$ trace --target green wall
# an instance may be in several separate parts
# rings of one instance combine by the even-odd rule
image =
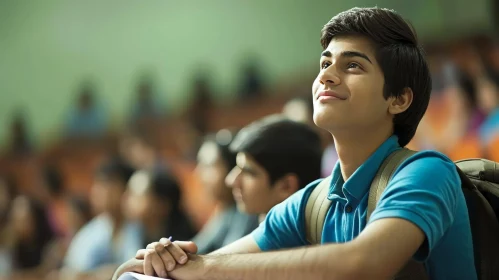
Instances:
[[[23,108],[27,111],[32,132],[36,140],[47,140],[57,132],[74,100],[74,94],[81,80],[90,77],[96,79],[99,94],[108,106],[115,121],[121,119],[129,107],[133,88],[140,70],[149,69],[155,71],[162,99],[173,112],[188,102],[193,71],[209,68],[220,96],[229,95],[235,89],[239,71],[238,64],[246,53],[256,53],[262,58],[269,81],[286,81],[288,73],[296,73],[315,66],[320,50],[318,41],[320,28],[337,12],[355,6],[377,6],[394,8],[412,21],[423,38],[434,38],[469,29],[486,29],[491,26],[487,0],[463,1],[431,0],[393,1],[384,0],[372,1],[327,1],[255,0],[251,1],[219,0],[201,0],[179,1],[159,0],[137,1],[58,0],[46,1],[0,0],[0,141],[4,141],[12,113],[17,108]]]

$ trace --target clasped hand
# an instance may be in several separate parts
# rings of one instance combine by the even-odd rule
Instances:
[[[202,258],[196,255],[197,251],[197,245],[189,241],[177,241],[171,242],[168,238],[163,238],[158,242],[151,243],[144,249],[138,250],[136,256],[120,266],[113,276],[113,280],[117,280],[124,272],[135,272],[151,276],[157,276],[163,278],[194,279],[198,267],[202,266]]]

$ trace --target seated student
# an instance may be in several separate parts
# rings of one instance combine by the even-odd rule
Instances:
[[[10,214],[10,219],[13,232],[12,241],[13,241],[11,262],[12,262],[11,274],[7,279],[24,279],[39,275],[43,275],[53,268],[50,264],[50,260],[46,259],[48,249],[54,240],[55,235],[50,226],[50,223],[44,205],[38,201],[26,196],[19,196],[12,201],[12,208]]]
[[[238,211],[232,194],[232,190],[226,186],[225,179],[230,170],[236,165],[236,155],[230,151],[229,146],[233,139],[233,133],[226,129],[224,129],[213,135],[206,137],[198,152],[196,172],[209,197],[216,203],[215,211],[199,233],[195,236],[193,240],[197,244],[199,253],[209,253],[216,250],[237,240],[252,232],[258,225],[258,218],[254,215],[249,215]]]
[[[370,218],[366,218],[370,185],[381,164],[388,155],[406,145],[411,140],[428,105],[431,88],[431,79],[423,50],[418,44],[414,30],[395,11],[378,8],[354,8],[337,15],[323,27],[321,38],[322,52],[319,65],[319,74],[313,85],[314,109],[314,122],[320,127],[326,129],[333,135],[339,158],[333,171],[328,198],[332,203],[325,219],[320,246],[311,246],[307,239],[304,219],[305,207],[311,193],[321,180],[315,181],[271,210],[262,224],[252,235],[237,241],[208,256],[191,254],[186,262],[184,252],[195,253],[195,244],[188,242],[176,242],[172,244],[163,240],[138,253],[135,258],[120,267],[120,271],[135,271],[147,274],[165,273],[157,263],[167,263],[175,259],[179,264],[167,276],[177,279],[392,279],[411,258],[424,263],[430,279],[477,279],[469,217],[465,200],[454,163],[440,153],[429,151],[420,152],[407,159],[395,172]]]
[[[279,115],[271,115],[253,123],[242,129],[231,144],[231,150],[237,154],[236,165],[226,177],[226,182],[231,188],[239,210],[246,213],[260,215],[263,220],[271,208],[280,203],[305,186],[309,182],[320,178],[322,148],[319,136],[311,127],[306,124],[294,121]]]
[[[77,279],[81,276],[91,275],[97,279],[109,279],[116,265],[129,258],[133,256],[135,248],[143,246],[140,236],[139,226],[126,220],[122,212],[122,202],[127,183],[135,170],[119,159],[112,159],[103,163],[97,170],[92,188],[92,198],[95,209],[99,214],[77,232],[70,244],[64,260],[62,275],[64,279]]]
[[[124,211],[130,220],[137,222],[141,225],[140,234],[143,246],[144,246],[164,236],[172,236],[178,239],[187,240],[192,238],[196,233],[190,221],[181,206],[182,198],[182,192],[175,178],[171,174],[164,172],[144,171],[138,171],[130,178],[126,195],[125,206]]]

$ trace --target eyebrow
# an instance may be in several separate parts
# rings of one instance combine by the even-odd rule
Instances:
[[[366,60],[372,64],[372,62],[366,54],[356,51],[343,51],[345,52],[341,52],[340,55],[342,57],[360,57]],[[332,53],[331,52],[326,50],[321,53],[321,56],[329,57],[330,58],[332,57]]]

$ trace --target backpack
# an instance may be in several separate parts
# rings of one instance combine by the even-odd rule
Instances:
[[[499,280],[499,163],[484,159],[466,159],[455,162],[461,182],[461,187],[467,204],[473,241],[475,264],[478,280]],[[327,197],[331,180],[331,175],[322,181],[312,192],[307,202],[305,210],[305,223],[308,243],[313,244],[320,244],[325,218],[332,202]],[[367,211],[367,217],[368,221],[391,177],[401,163],[416,152],[403,148],[393,152],[383,162],[372,181],[369,192]],[[410,260],[402,270],[396,275],[395,279],[405,280],[414,279],[429,279],[423,263]]]

